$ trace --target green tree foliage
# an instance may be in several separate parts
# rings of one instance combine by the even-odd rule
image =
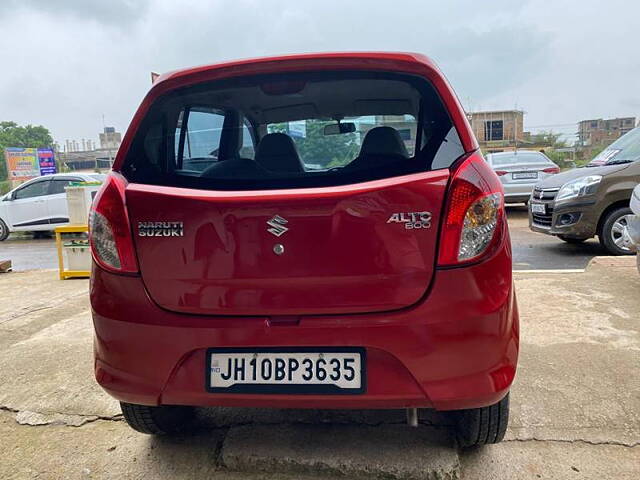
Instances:
[[[42,126],[36,126],[32,125],[20,126],[17,123],[9,121],[4,121],[0,123],[0,153],[1,157],[0,166],[0,181],[6,180],[7,176],[6,163],[4,155],[4,149],[10,147],[33,148],[40,148],[51,147],[53,144],[53,140],[48,129]]]
[[[533,135],[531,135],[530,140],[536,148],[543,147],[545,155],[546,155],[555,163],[562,168],[571,168],[573,161],[573,155],[569,152],[556,150],[566,148],[570,145],[565,140],[561,139],[561,134],[550,131],[542,131]]]
[[[314,119],[306,121],[306,132],[305,137],[293,137],[300,156],[306,163],[319,165],[323,167],[335,167],[345,165],[354,159],[358,154],[360,146],[358,132],[332,135],[324,135],[324,126],[337,123],[332,121]],[[269,126],[269,132],[289,133],[288,123],[273,124]]]
[[[531,141],[536,145],[547,146],[555,148],[561,148],[569,146],[566,141],[560,139],[561,134],[550,131],[542,131],[538,133],[531,135]]]

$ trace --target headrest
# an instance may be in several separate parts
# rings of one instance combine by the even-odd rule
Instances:
[[[271,133],[264,136],[259,143],[256,151],[255,158],[256,163],[267,170],[274,172],[303,172],[304,170],[299,157],[293,140],[287,135],[283,133]]]
[[[362,144],[359,156],[375,155],[376,156],[388,156],[393,155],[408,158],[409,156],[405,146],[397,130],[388,126],[380,126],[369,130],[366,134]]]

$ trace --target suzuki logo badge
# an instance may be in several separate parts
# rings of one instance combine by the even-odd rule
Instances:
[[[279,237],[289,230],[285,225],[289,222],[287,220],[278,215],[276,215],[266,222],[271,228],[269,228],[266,230],[274,235],[274,236]]]

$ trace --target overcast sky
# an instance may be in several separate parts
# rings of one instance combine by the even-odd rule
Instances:
[[[162,72],[188,66],[239,58],[297,52],[360,50],[413,51],[427,54],[437,62],[452,83],[467,110],[519,108],[525,110],[525,128],[545,126],[563,133],[575,132],[575,123],[581,119],[621,116],[640,116],[640,2],[575,0],[567,1],[528,0],[445,1],[249,0],[0,0],[0,120],[45,125],[62,145],[65,139],[97,138],[104,114],[106,124],[124,132],[133,114],[150,85],[150,71]]]

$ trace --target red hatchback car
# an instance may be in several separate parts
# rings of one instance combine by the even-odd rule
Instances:
[[[93,204],[89,237],[94,261],[91,300],[95,332],[95,374],[100,386],[121,402],[124,417],[135,430],[156,435],[179,430],[197,406],[271,407],[276,408],[407,409],[414,420],[417,407],[451,412],[461,446],[495,443],[503,438],[508,422],[508,392],[515,375],[519,340],[518,314],[512,278],[512,259],[500,181],[482,157],[461,105],[439,69],[423,55],[400,53],[336,53],[265,58],[210,65],[166,74],[158,79],[140,106],[125,136],[111,172]]]

